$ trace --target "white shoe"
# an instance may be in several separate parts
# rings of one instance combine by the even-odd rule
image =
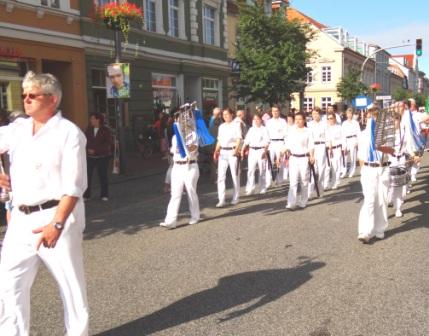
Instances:
[[[298,204],[298,207],[301,209],[305,209],[306,207],[306,205]]]
[[[288,210],[293,211],[297,208],[296,207],[288,205],[287,204],[285,208]]]
[[[259,193],[261,194],[265,194],[267,190],[264,188],[265,189],[261,189]]]
[[[101,200],[107,202],[109,200],[108,197],[102,197]]]
[[[161,222],[159,225],[168,229],[175,229],[176,227],[176,222],[169,223]]]
[[[347,177],[352,178],[354,177],[354,174],[351,174]]]
[[[363,235],[359,235],[358,238],[358,240],[362,242],[364,244],[368,244],[370,242],[370,238],[367,236]]]
[[[246,191],[245,195],[248,196],[252,195],[253,193],[253,191]]]
[[[416,182],[417,181],[416,176],[411,176],[411,182]]]
[[[221,208],[225,206],[225,202],[220,202],[216,204],[216,208]]]
[[[383,238],[384,240],[385,234],[384,233],[380,233],[375,235],[376,239],[382,240]]]
[[[332,189],[333,190],[334,190],[338,189],[338,185],[337,184],[333,186]]]
[[[235,205],[239,203],[239,202],[238,198],[237,200],[232,200],[230,204],[233,205]]]
[[[396,210],[395,215],[395,217],[399,218],[403,216],[403,212],[402,214],[401,210]]]
[[[199,218],[197,219],[193,219],[193,218],[189,221],[189,225],[193,225],[198,223],[200,219]]]

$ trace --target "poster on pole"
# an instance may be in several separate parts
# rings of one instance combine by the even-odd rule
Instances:
[[[126,99],[130,98],[130,63],[114,63],[108,65],[107,68],[106,86],[107,94],[107,98],[115,98]]]

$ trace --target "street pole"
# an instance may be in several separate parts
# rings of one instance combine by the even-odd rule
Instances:
[[[115,117],[116,121],[117,137],[119,145],[119,174],[123,175],[126,171],[125,152],[125,134],[123,118],[124,106],[126,104],[122,99],[118,98],[114,98],[115,100]],[[120,31],[117,26],[114,30],[115,57],[115,63],[121,63],[121,40]],[[116,4],[118,0],[115,0]]]

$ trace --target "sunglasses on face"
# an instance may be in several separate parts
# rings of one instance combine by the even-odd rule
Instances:
[[[27,97],[31,99],[32,100],[33,100],[38,97],[41,96],[49,96],[52,94],[44,94],[46,93],[39,94],[35,94],[30,93],[26,94],[22,94],[21,96],[22,100],[28,99],[27,98]]]

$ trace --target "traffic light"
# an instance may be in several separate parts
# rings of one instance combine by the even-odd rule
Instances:
[[[418,56],[422,56],[422,39],[416,39],[416,55]]]

